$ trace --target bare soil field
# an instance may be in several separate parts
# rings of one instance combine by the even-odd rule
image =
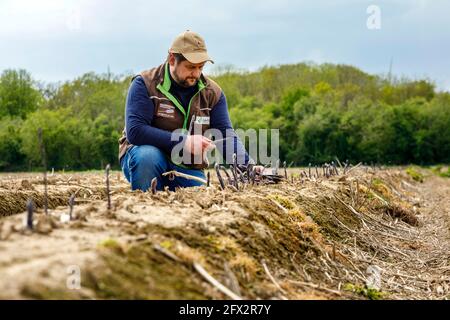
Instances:
[[[212,185],[157,193],[132,191],[120,171],[110,173],[111,210],[107,208],[104,172],[56,173],[48,177],[48,214],[43,213],[44,183],[41,173],[0,174],[0,298],[9,299],[325,299],[450,299],[450,179],[436,176],[429,170],[416,168],[423,182],[416,181],[404,168],[374,168],[361,166],[328,178],[321,175],[304,176],[301,169],[288,169],[288,178],[277,184],[241,184],[239,190],[228,186],[222,191],[211,170]],[[36,205],[32,230],[25,226],[27,199],[32,199]],[[72,221],[67,219],[69,211],[68,201],[71,195],[76,195]]]

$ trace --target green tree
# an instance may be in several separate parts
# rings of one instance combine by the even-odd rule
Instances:
[[[23,120],[19,118],[12,118],[8,116],[0,119],[0,170],[6,170],[23,169],[25,165],[25,155],[22,153],[21,148],[20,127],[22,126]]]
[[[70,167],[75,168],[80,161],[79,156],[75,151],[77,150],[77,144],[82,143],[78,138],[77,133],[78,129],[86,124],[74,118],[69,119],[69,109],[61,109],[57,111],[47,110],[38,111],[30,114],[24,122],[20,132],[22,143],[21,151],[26,155],[28,160],[35,165],[40,165],[42,160],[38,140],[38,128],[42,128],[43,132],[43,138],[48,166],[58,168]]]
[[[0,118],[5,116],[20,117],[24,119],[28,113],[32,112],[37,109],[42,102],[42,95],[36,88],[33,80],[27,71],[21,69],[19,70],[4,70],[0,77]]]

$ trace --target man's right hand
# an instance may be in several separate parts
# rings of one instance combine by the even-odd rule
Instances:
[[[212,149],[216,146],[215,145],[211,140],[207,138],[202,135],[188,135],[184,146],[184,150],[189,153],[195,155],[203,155],[204,152]]]

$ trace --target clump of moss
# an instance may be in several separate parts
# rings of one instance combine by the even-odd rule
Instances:
[[[255,261],[246,254],[245,253],[241,253],[232,258],[230,262],[230,267],[238,272],[242,278],[246,280],[247,282],[253,280],[256,275],[257,271],[259,270]]]
[[[383,184],[383,181],[379,178],[375,178],[372,180],[372,184],[375,186],[377,186]]]
[[[278,202],[282,206],[287,209],[293,209],[295,208],[295,204],[289,199],[278,194],[274,194],[267,197],[270,199],[272,199]]]
[[[450,178],[450,166],[445,173],[445,171],[441,173],[440,174],[441,178],[442,177]]]
[[[99,249],[109,249],[119,254],[123,254],[124,253],[124,249],[121,244],[114,239],[110,238],[107,238],[99,243],[98,246]]]
[[[161,242],[160,245],[162,247],[166,249],[171,249],[173,247],[174,243],[172,241],[168,240],[165,240]]]
[[[300,221],[305,221],[306,217],[306,215],[303,211],[298,208],[293,209],[289,210],[288,215]]]
[[[374,190],[378,192],[385,200],[391,200],[393,197],[391,191],[381,179],[377,178],[376,178],[372,180],[372,185]]]
[[[320,232],[320,228],[311,218],[307,220],[309,221],[299,222],[298,225],[300,230],[303,236],[310,240],[311,241],[316,245],[321,246],[319,247],[324,247],[322,234]]]
[[[190,247],[180,242],[175,247],[174,253],[184,262],[190,265],[194,263],[195,262],[203,264],[205,263],[205,258],[202,253],[198,250]]]
[[[93,290],[97,298],[108,299],[202,299],[208,298],[198,278],[192,276],[192,271],[184,263],[177,263],[154,249],[151,243],[144,243],[130,247],[124,254],[119,254],[114,250],[100,250],[99,254],[102,259],[102,264],[90,267],[83,273],[82,286]],[[116,245],[115,241],[102,241],[107,246]]]
[[[111,248],[115,248],[121,245],[115,240],[110,238],[108,238],[102,241],[97,245],[100,247]]]
[[[406,173],[414,180],[422,183],[424,181],[424,177],[423,174],[422,174],[413,167],[410,167],[406,169]]]
[[[369,299],[370,300],[379,300],[386,299],[387,297],[387,293],[381,291],[374,288],[369,288],[365,286],[355,285],[350,283],[346,283],[343,288],[345,291],[349,291],[365,297]]]
[[[234,252],[240,250],[239,246],[237,245],[236,241],[229,237],[225,236],[221,236],[217,238],[215,242],[217,250],[220,252],[227,252],[225,251]]]
[[[304,221],[306,222],[301,222],[299,223],[299,227],[304,231],[308,233],[315,233],[315,234],[319,233],[319,228],[317,224],[313,222],[309,221]]]

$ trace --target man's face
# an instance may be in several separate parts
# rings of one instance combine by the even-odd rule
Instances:
[[[184,87],[190,87],[196,85],[202,73],[203,68],[205,64],[205,62],[197,64],[194,64],[186,60],[178,63],[172,55],[169,59],[170,70],[173,78],[178,84]]]

